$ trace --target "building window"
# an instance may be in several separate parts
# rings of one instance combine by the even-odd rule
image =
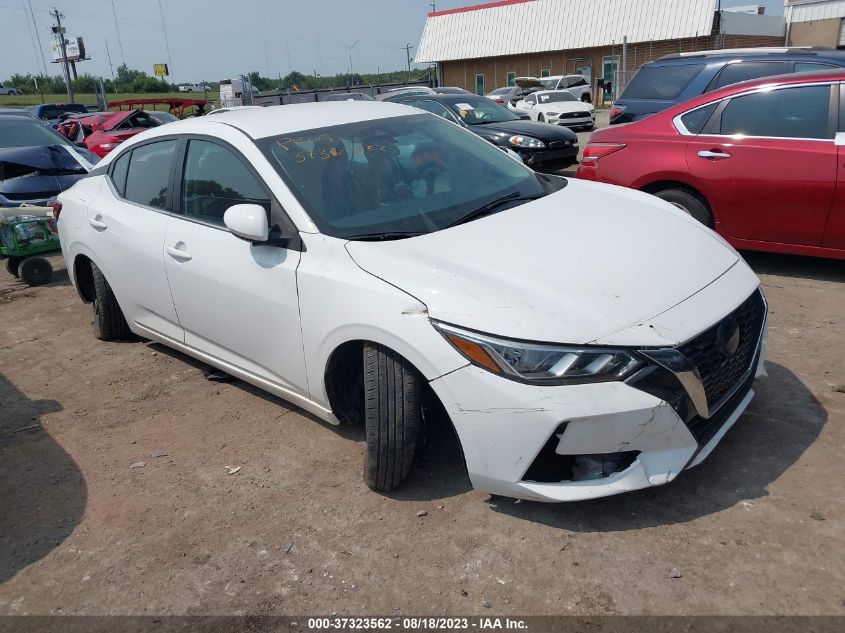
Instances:
[[[549,77],[550,75],[550,69],[548,68],[544,69],[542,69],[541,72],[540,76],[543,77]]]
[[[512,71],[507,73],[507,78],[506,85],[509,87],[514,86],[515,84],[516,73]]]
[[[484,79],[484,74],[476,74],[476,94],[480,96],[484,96],[485,92]]]
[[[838,45],[837,45],[839,49],[845,48],[845,18],[841,18],[840,25],[838,41]]]

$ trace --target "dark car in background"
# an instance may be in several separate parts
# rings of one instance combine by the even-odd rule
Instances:
[[[41,104],[30,106],[29,110],[38,118],[54,126],[60,122],[61,115],[68,113],[87,114],[88,110],[84,104],[78,103],[66,103],[64,104],[54,103],[48,104]]]
[[[527,165],[538,171],[554,171],[566,168],[577,161],[578,139],[576,134],[569,129],[526,120],[488,98],[471,95],[433,95],[409,96],[394,101],[422,109],[442,117],[471,131],[501,148],[515,151]]]
[[[845,67],[845,52],[827,48],[771,48],[729,49],[673,54],[645,64],[637,71],[613,105],[610,114],[610,125],[635,121],[711,91],[739,82],[783,74],[837,69]]]
[[[339,101],[375,101],[375,98],[368,94],[360,92],[337,92],[318,95],[318,101],[324,102]]]
[[[59,193],[69,188],[88,173],[99,158],[86,149],[75,146],[50,127],[32,117],[15,114],[0,114],[0,207],[16,207],[22,204],[51,205]]]

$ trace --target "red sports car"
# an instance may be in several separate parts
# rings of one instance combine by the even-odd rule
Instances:
[[[736,248],[845,259],[845,71],[826,71],[773,77],[732,85],[701,96],[636,122],[594,131],[584,152],[577,177],[643,190],[672,203],[715,230]]]
[[[121,143],[131,137],[151,127],[156,127],[162,123],[146,112],[139,110],[116,112],[102,112],[83,115],[70,115],[58,124],[58,131],[74,142],[84,142],[88,149],[102,158]]]

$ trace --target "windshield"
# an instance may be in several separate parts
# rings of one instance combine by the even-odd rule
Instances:
[[[550,93],[542,93],[537,95],[537,100],[539,104],[579,101],[575,96],[568,92],[554,92]]]
[[[333,237],[366,239],[383,232],[400,237],[433,232],[445,228],[481,207],[505,195],[516,194],[520,197],[536,197],[554,189],[549,178],[539,176],[491,144],[436,116],[422,114],[352,123],[261,139],[255,142],[301,202],[321,231]]]
[[[450,101],[442,101],[468,125],[476,125],[518,120],[520,119],[508,109],[485,97],[471,97]]]
[[[69,145],[68,141],[59,134],[41,122],[26,117],[12,116],[0,117],[0,148],[22,147],[52,145]]]

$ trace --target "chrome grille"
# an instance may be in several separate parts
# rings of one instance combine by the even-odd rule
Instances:
[[[757,290],[736,309],[717,324],[679,348],[681,352],[697,369],[703,383],[710,411],[714,412],[743,378],[754,359],[764,320],[766,308],[761,292]],[[739,327],[739,344],[734,354],[727,354],[723,351],[719,338],[719,330],[722,323],[733,318]]]

